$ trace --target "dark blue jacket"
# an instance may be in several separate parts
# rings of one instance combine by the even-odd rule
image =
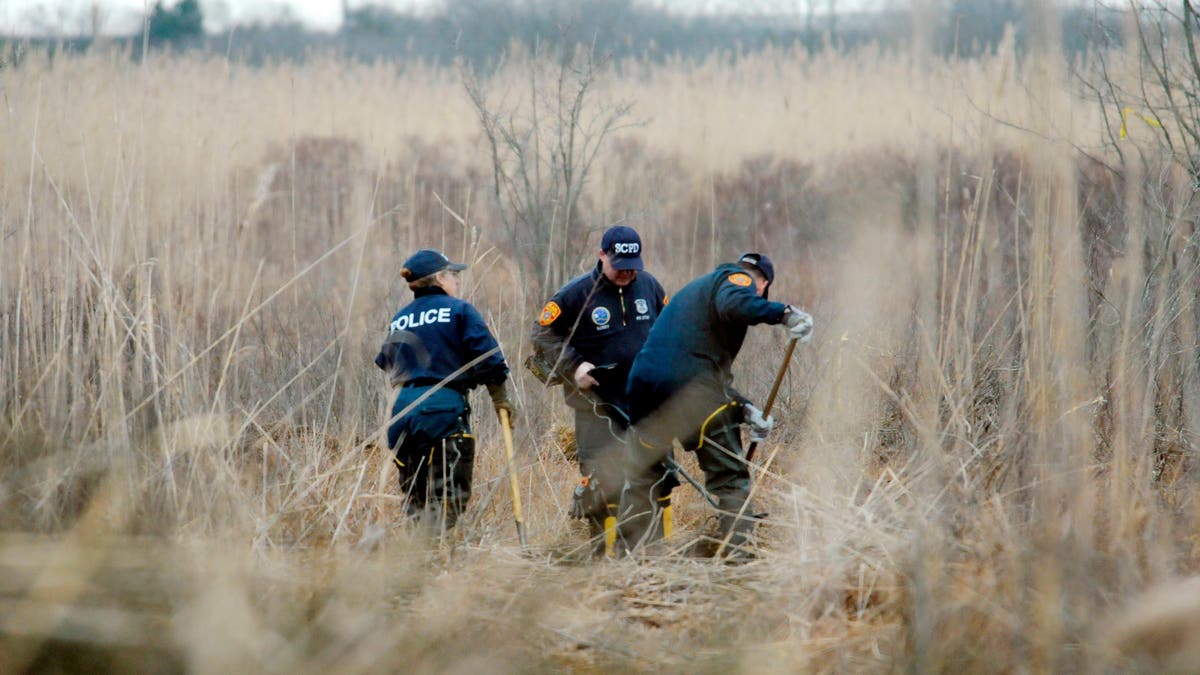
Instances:
[[[663,286],[650,274],[641,270],[630,284],[624,287],[615,286],[601,273],[601,266],[598,262],[592,271],[571,280],[555,293],[543,309],[532,335],[534,345],[549,363],[556,364],[555,373],[565,381],[564,394],[570,406],[590,410],[590,404],[580,397],[574,385],[574,372],[585,360],[597,366],[615,364],[615,368],[595,374],[599,385],[591,390],[603,401],[624,407],[625,383],[632,363],[667,301]]]
[[[388,372],[393,385],[427,385],[437,383],[481,355],[492,352],[477,364],[451,380],[447,386],[464,392],[480,384],[499,384],[505,381],[508,370],[498,344],[478,311],[468,302],[448,295],[439,286],[415,289],[413,302],[397,312],[390,323],[388,336],[375,359],[376,365]]]
[[[779,324],[782,320],[787,305],[758,297],[752,278],[736,264],[722,264],[712,272],[690,282],[674,296],[651,330],[646,342],[633,363],[627,386],[631,420],[636,423],[689,383],[725,392],[728,397],[745,401],[743,397],[731,388],[732,364],[742,346],[748,326],[758,324]]]

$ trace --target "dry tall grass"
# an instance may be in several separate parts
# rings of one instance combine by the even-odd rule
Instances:
[[[819,337],[796,357],[777,406],[782,426],[761,450],[756,493],[771,513],[761,561],[733,569],[679,555],[585,565],[581,532],[564,519],[575,468],[563,458],[559,430],[570,421],[556,394],[516,371],[520,475],[533,554],[520,555],[513,531],[498,427],[479,398],[476,496],[452,541],[432,548],[399,527],[400,497],[379,438],[388,396],[370,361],[387,318],[408,296],[394,273],[404,251],[431,244],[476,262],[463,287],[496,329],[511,364],[521,364],[541,292],[518,279],[505,242],[490,230],[486,166],[470,106],[453,71],[326,61],[252,69],[194,56],[132,63],[121,54],[32,56],[0,73],[0,411],[1,672],[27,667],[298,671],[746,670],[776,671],[1197,669],[1196,606],[1133,600],[1145,589],[1196,573],[1200,558],[1194,466],[1198,408],[1195,210],[1173,174],[1150,164],[1120,179],[1081,159],[1078,148],[1105,159],[1101,118],[1049,58],[947,62],[868,49],[854,54],[769,53],[696,65],[620,64],[599,95],[633,100],[644,125],[624,133],[607,151],[585,201],[596,230],[622,217],[642,228],[651,268],[670,290],[748,247],[770,251],[782,276],[773,295],[811,308]],[[784,348],[779,330],[755,329],[737,368],[742,391],[763,399]],[[683,541],[710,527],[705,504],[685,487],[676,492]],[[522,76],[518,62],[499,79]]]

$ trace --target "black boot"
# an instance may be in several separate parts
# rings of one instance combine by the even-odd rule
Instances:
[[[746,562],[757,558],[755,535],[755,529],[759,521],[752,508],[741,495],[733,496],[723,494],[720,498],[722,512],[720,518],[720,537],[725,543],[720,552],[721,557],[731,563]]]

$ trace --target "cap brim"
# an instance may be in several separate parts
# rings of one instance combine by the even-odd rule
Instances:
[[[452,271],[462,271],[467,269],[469,265],[462,263],[449,263],[444,269]]]
[[[621,257],[609,256],[609,262],[612,268],[616,270],[629,270],[642,271],[644,268],[642,260],[640,257],[625,258]]]

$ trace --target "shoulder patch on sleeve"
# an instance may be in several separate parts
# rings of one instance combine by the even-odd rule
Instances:
[[[549,301],[544,307],[540,315],[538,323],[543,326],[547,326],[553,323],[561,314],[561,309],[557,303],[553,301]]]
[[[726,278],[731,283],[738,286],[747,287],[751,286],[753,282],[750,276],[744,273],[733,273]]]

